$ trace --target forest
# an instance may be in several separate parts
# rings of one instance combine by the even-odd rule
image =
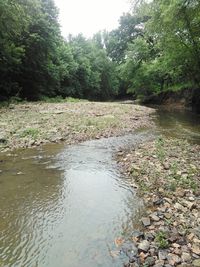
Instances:
[[[169,90],[177,91],[186,88],[192,89],[199,88],[200,80],[200,2],[196,0],[167,0],[139,1],[133,5],[131,13],[123,14],[119,21],[119,27],[110,32],[104,31],[99,32],[89,39],[80,34],[76,36],[71,35],[66,38],[62,37],[58,17],[58,11],[53,0],[0,0],[0,102],[12,98],[30,100],[41,100],[46,98],[59,96],[63,98],[71,96],[79,98],[97,100],[106,100],[131,94],[136,98],[142,98],[149,95]]]

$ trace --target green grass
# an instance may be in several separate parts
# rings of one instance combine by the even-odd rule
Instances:
[[[23,137],[21,138],[26,137],[30,137],[36,139],[39,134],[39,130],[34,128],[27,128],[29,129],[25,129],[21,134],[20,137]]]
[[[157,244],[159,247],[159,248],[164,249],[168,248],[169,246],[169,242],[168,242],[166,233],[162,231],[159,231],[156,235],[155,240]]]
[[[158,137],[160,138],[157,138],[155,146],[156,146],[156,152],[158,159],[162,162],[163,162],[165,158],[165,154],[164,145],[165,143],[163,138],[162,137]]]

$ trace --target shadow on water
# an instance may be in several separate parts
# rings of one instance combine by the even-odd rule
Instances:
[[[159,110],[155,119],[157,126],[156,134],[146,130],[140,131],[124,136],[85,142],[81,144],[64,147],[60,145],[49,145],[39,149],[33,149],[18,151],[0,156],[0,266],[5,267],[89,267],[121,267],[124,259],[122,254],[115,259],[111,255],[111,251],[116,249],[113,241],[116,237],[129,235],[133,228],[134,219],[142,206],[142,202],[131,189],[127,181],[118,171],[117,164],[113,159],[113,153],[121,148],[130,147],[154,138],[158,134],[162,133],[168,136],[186,138],[194,142],[200,142],[200,131],[199,117],[191,113],[174,112]]]

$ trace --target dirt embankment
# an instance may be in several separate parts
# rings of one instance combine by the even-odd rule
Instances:
[[[142,266],[157,266],[155,267],[170,266],[189,267],[191,266],[200,267],[200,146],[196,145],[192,145],[184,141],[167,139],[160,137],[156,141],[148,142],[133,150],[123,152],[119,152],[117,158],[123,172],[128,174],[132,186],[138,188],[138,193],[143,197],[145,205],[146,211],[140,221],[138,229],[132,233],[131,239],[132,243],[131,247],[133,252],[129,257],[129,261],[125,266],[129,267]]]
[[[70,103],[29,103],[16,105],[12,105],[8,108],[4,108],[0,109],[0,151],[12,150],[18,148],[23,148],[32,147],[47,143],[63,141],[68,144],[79,142],[90,139],[121,135],[132,131],[141,127],[152,127],[152,123],[150,116],[154,111],[153,109],[126,103],[107,103],[87,102]]]
[[[200,89],[185,89],[175,92],[171,91],[161,92],[162,93],[152,95],[144,99],[143,103],[146,104],[161,105],[165,105],[172,106],[178,108],[185,108],[193,110],[199,113],[200,113]]]

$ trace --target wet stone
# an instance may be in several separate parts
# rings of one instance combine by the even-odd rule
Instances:
[[[144,233],[140,231],[135,230],[132,234],[132,237],[135,238],[140,238],[144,236]]]
[[[138,252],[138,250],[136,246],[132,243],[128,242],[129,243],[124,243],[121,250],[130,258],[132,258],[136,256],[137,256]]]

